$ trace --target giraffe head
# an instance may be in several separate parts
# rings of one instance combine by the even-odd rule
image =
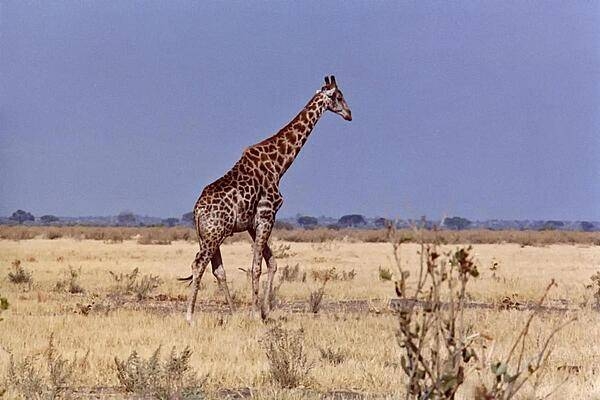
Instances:
[[[338,87],[334,76],[325,76],[325,85],[322,87],[321,92],[326,95],[327,101],[327,109],[339,115],[348,121],[351,121],[352,119],[351,111],[345,100],[341,91]]]

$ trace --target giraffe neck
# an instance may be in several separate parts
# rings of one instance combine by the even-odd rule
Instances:
[[[271,138],[277,147],[277,156],[274,163],[276,172],[280,178],[285,173],[296,157],[307,140],[314,127],[327,108],[327,103],[329,100],[325,94],[318,91],[302,110],[283,128],[275,135]]]

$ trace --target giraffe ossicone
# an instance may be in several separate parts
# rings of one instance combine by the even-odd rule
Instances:
[[[272,295],[274,275],[277,269],[276,261],[267,242],[273,228],[276,214],[284,201],[279,189],[279,182],[298,154],[316,124],[325,111],[332,111],[348,121],[352,120],[351,112],[333,76],[325,76],[325,83],[298,114],[276,134],[244,150],[241,158],[224,176],[205,187],[194,207],[194,218],[200,248],[192,264],[192,275],[179,280],[191,281],[191,289],[187,307],[186,320],[191,323],[201,279],[210,261],[213,274],[224,293],[231,312],[234,307],[227,285],[225,272],[220,251],[220,246],[225,238],[237,232],[248,231],[253,240],[252,283],[253,309],[264,318],[270,313],[268,298]],[[259,284],[263,257],[267,265],[268,279],[261,306],[259,299]]]

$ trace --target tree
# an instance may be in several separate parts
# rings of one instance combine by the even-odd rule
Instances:
[[[564,223],[561,221],[553,220],[550,220],[546,221],[541,229],[544,230],[556,230],[560,229],[564,227]]]
[[[44,224],[48,224],[56,222],[60,221],[59,220],[59,218],[53,215],[44,215],[40,217],[41,222]]]
[[[179,220],[180,219],[174,218],[166,218],[161,221],[163,225],[170,227],[176,226],[178,224]]]
[[[15,211],[9,219],[17,222],[21,224],[26,221],[34,221],[35,217],[30,213],[20,209],[16,211]]]
[[[446,217],[442,222],[442,226],[452,230],[461,230],[465,229],[471,225],[471,221],[465,218],[459,217]]]
[[[126,211],[120,213],[117,217],[118,225],[127,226],[131,226],[136,225],[137,219],[135,215],[132,212]]]
[[[580,226],[581,224],[581,230],[585,232],[592,232],[594,229],[594,224],[588,221],[581,221]]]
[[[378,218],[374,221],[374,225],[378,228],[384,228],[393,223],[394,222],[385,218],[381,217],[382,218]]]
[[[300,216],[297,220],[298,224],[300,224],[304,229],[312,228],[316,227],[318,224],[318,219],[314,217],[310,216]]]
[[[190,212],[183,214],[181,220],[184,224],[193,226],[195,222],[194,221],[194,212]]]
[[[337,224],[342,227],[355,227],[362,226],[366,225],[366,221],[364,217],[364,216],[356,214],[352,214],[350,215],[345,215],[343,216],[339,219]]]

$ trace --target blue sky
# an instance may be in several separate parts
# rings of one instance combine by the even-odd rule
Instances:
[[[297,113],[321,84],[324,74],[335,74],[354,115],[350,123],[331,113],[324,116],[281,183],[285,201],[279,215],[309,214],[337,216],[348,213],[397,217],[460,215],[473,219],[600,219],[600,2],[484,1],[436,2],[192,2],[178,1],[28,2],[0,1],[0,215],[8,215],[19,207],[40,215],[106,215],[128,210],[147,215],[178,216],[190,210],[204,186],[221,176],[236,162],[244,148],[274,133]]]

